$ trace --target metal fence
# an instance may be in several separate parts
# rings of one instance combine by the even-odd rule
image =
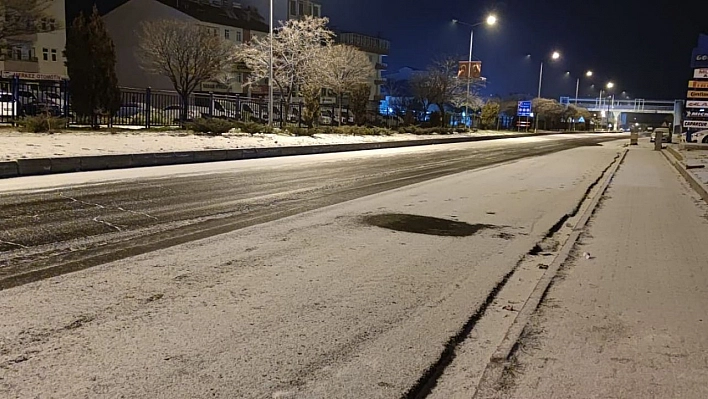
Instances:
[[[102,115],[98,117],[97,124],[105,126],[119,126],[148,128],[176,126],[201,118],[217,118],[235,121],[268,123],[268,99],[245,97],[237,95],[208,93],[195,93],[190,96],[185,107],[178,93],[170,91],[121,87],[121,107],[112,115]],[[71,86],[69,81],[47,82],[26,81],[15,78],[0,80],[0,123],[15,123],[18,118],[43,114],[66,118],[69,125],[88,126],[93,124],[90,116],[80,116],[71,108]],[[281,127],[287,124],[304,126],[302,116],[304,107],[302,103],[288,104],[284,101],[274,102],[273,113],[273,122]],[[337,124],[337,115],[343,124],[354,124],[354,117],[345,106],[340,114],[338,105],[320,105],[320,113],[317,123],[326,125]]]

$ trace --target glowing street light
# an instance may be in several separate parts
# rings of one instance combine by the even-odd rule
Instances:
[[[614,88],[615,84],[612,82],[608,82],[606,86],[608,88],[606,89],[610,89]]]
[[[473,51],[474,33],[474,29],[471,29],[470,38],[469,54],[467,67],[468,75],[467,79],[466,102],[466,108],[469,112],[470,82],[471,67]],[[467,23],[456,19],[451,20],[453,24],[459,24],[474,28],[481,25],[485,23],[490,26],[495,25],[497,21],[497,17],[493,14],[488,16],[484,21],[474,24]]]
[[[544,64],[542,59],[540,66],[539,80],[538,89],[538,93],[537,98],[541,98],[541,93],[543,77],[543,68]],[[552,61],[553,60],[558,60],[561,56],[559,52],[558,51],[554,51],[551,56]],[[534,132],[537,132],[538,126],[538,122],[539,118],[535,116],[535,125]]]
[[[593,76],[593,72],[591,71],[587,71],[585,75],[588,77],[592,77]]]

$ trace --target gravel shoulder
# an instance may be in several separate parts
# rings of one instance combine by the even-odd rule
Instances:
[[[546,232],[582,198],[588,186],[616,156],[617,146],[584,147],[491,168],[457,174],[260,225],[0,292],[0,397],[113,397],[198,398],[217,397],[380,398],[401,397],[438,357],[448,339],[455,334],[485,300],[491,289]],[[445,237],[396,231],[364,224],[362,217],[384,213],[401,213],[436,217],[479,225],[482,230],[468,237]]]
[[[708,234],[707,207],[659,153],[643,147],[631,150],[610,186],[605,198],[579,243],[574,260],[563,268],[527,329],[494,398],[708,398],[708,336],[705,332],[708,321],[708,279],[706,238]]]

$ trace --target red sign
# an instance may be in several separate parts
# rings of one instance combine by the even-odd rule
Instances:
[[[459,63],[458,78],[462,77],[463,78],[477,78],[477,79],[481,77],[481,65],[482,65],[481,61],[471,61],[473,62],[465,61],[460,61]]]

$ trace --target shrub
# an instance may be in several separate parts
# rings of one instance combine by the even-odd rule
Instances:
[[[316,128],[312,128],[308,129],[309,128],[293,127],[289,127],[288,130],[289,133],[295,136],[312,136],[318,133]]]
[[[196,133],[202,133],[212,135],[220,135],[224,133],[228,132],[235,127],[235,124],[227,120],[215,118],[198,118],[191,122],[186,124],[187,129],[192,131]]]
[[[24,117],[17,122],[23,131],[33,133],[55,132],[60,131],[68,125],[66,119],[56,117],[47,115],[39,115],[37,116]]]
[[[243,132],[248,133],[252,135],[258,133],[264,133],[269,134],[274,132],[274,130],[271,126],[255,122],[236,122],[232,125]]]

